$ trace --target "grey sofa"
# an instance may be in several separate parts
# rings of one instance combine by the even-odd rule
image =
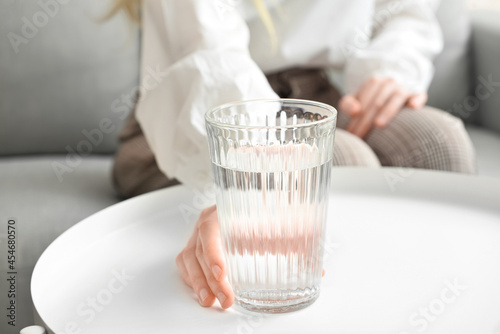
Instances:
[[[50,1],[0,0],[0,126],[0,306],[7,306],[6,281],[7,263],[5,242],[7,219],[16,219],[17,233],[17,292],[16,327],[8,326],[4,320],[0,324],[0,333],[18,333],[20,328],[34,323],[30,293],[30,278],[34,265],[45,248],[61,233],[87,216],[119,201],[112,188],[110,171],[113,153],[117,147],[117,134],[125,117],[130,111],[139,80],[139,30],[122,16],[102,23],[99,19],[109,5],[109,1],[95,0],[64,2]],[[498,13],[472,12],[472,30],[469,25],[467,13],[456,0],[443,1],[439,14],[446,39],[446,50],[436,61],[437,74],[431,88],[429,104],[447,110],[464,118],[476,147],[480,174],[500,178],[500,86],[486,87],[491,90],[487,98],[477,96],[479,85],[490,77],[496,82],[500,81],[500,24],[497,19]]]

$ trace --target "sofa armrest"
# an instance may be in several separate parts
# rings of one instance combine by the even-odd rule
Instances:
[[[478,11],[471,11],[471,18],[472,32],[471,41],[473,65],[472,67],[473,75],[473,92],[476,98],[473,102],[480,102],[478,122],[482,126],[496,131],[500,133],[500,19],[499,21],[500,13],[495,11],[476,10]]]

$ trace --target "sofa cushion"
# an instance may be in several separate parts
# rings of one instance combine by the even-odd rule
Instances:
[[[122,122],[122,118],[129,110],[134,98],[134,87],[138,85],[139,57],[138,28],[133,26],[124,15],[101,23],[100,19],[107,10],[111,1],[95,0],[78,1],[46,0],[33,1],[25,0],[0,0],[0,119],[0,155],[35,153],[65,153],[69,150],[77,150],[77,145],[91,133],[95,136],[90,148],[95,153],[112,152],[116,147],[116,134]],[[107,134],[101,130],[102,126],[114,129]],[[96,129],[101,132],[102,137],[96,133]]]
[[[30,279],[35,263],[48,245],[63,232],[84,218],[118,201],[111,184],[111,158],[106,156],[86,158],[73,168],[73,172],[64,174],[62,179],[58,178],[53,168],[54,163],[66,164],[66,156],[44,156],[46,157],[0,158],[0,217],[3,228],[5,227],[8,219],[12,218],[16,220],[17,243],[16,255],[17,287],[16,303],[18,306],[16,327],[9,326],[6,321],[0,322],[0,333],[18,333],[21,328],[33,324],[33,311],[30,293]],[[0,259],[0,277],[7,277],[7,257],[3,255]],[[0,230],[0,246],[4,246],[6,228]],[[0,282],[0,291],[7,291],[7,280],[3,279]],[[7,294],[0,294],[1,305],[7,305]]]
[[[495,11],[478,10],[471,13],[473,26],[472,35],[472,39],[475,77],[473,81],[475,85],[474,90],[474,95],[480,103],[479,125],[496,131],[500,133],[500,88],[499,84],[500,80],[500,11]]]
[[[442,0],[439,8],[437,14],[442,29],[444,40],[444,51],[434,60],[435,68],[435,75],[433,80],[429,89],[429,105],[445,110],[449,111],[468,122],[474,122],[477,117],[473,114],[468,114],[464,116],[454,110],[455,103],[462,103],[469,94],[470,89],[469,78],[470,59],[469,54],[470,24],[465,0]]]
[[[500,133],[489,130],[483,127],[468,125],[467,130],[475,147],[476,151],[478,170],[478,175],[500,178]]]

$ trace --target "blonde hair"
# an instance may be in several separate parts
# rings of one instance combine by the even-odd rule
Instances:
[[[111,8],[105,17],[105,18],[109,18],[113,16],[119,12],[120,10],[124,10],[131,19],[137,22],[141,21],[140,20],[140,16],[139,12],[140,6],[140,0],[114,0],[113,4],[112,4]]]
[[[254,4],[258,11],[262,21],[264,24],[269,34],[271,40],[272,48],[273,46],[273,51],[276,51],[277,45],[277,34],[270,14],[264,2],[264,0],[253,0]]]
[[[105,18],[109,18],[117,14],[120,10],[124,10],[132,20],[136,22],[140,22],[140,4],[141,0],[115,0],[108,14]],[[270,37],[272,46],[275,51],[277,44],[277,34],[270,14],[263,0],[252,0]]]

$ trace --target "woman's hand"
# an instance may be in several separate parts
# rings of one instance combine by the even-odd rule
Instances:
[[[415,109],[420,109],[426,104],[428,97],[426,93],[412,94],[407,92],[404,87],[391,78],[382,78],[372,77],[363,84],[356,94],[344,96],[339,102],[339,109],[351,117],[347,130],[361,138],[363,138],[367,135],[374,125],[380,128],[386,127],[402,108],[406,106]]]
[[[194,290],[198,297],[200,304],[205,307],[211,307],[217,298],[222,308],[227,309],[234,303],[234,294],[229,284],[226,279],[227,271],[224,260],[216,207],[215,205],[203,210],[197,222],[194,231],[186,246],[176,259],[176,263],[182,276],[183,281]]]

